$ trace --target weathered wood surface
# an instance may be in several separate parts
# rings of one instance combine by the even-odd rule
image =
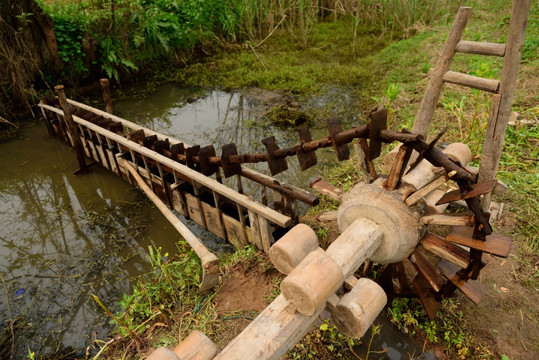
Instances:
[[[429,82],[413,125],[412,132],[420,134],[426,138],[429,130],[431,121],[440,95],[443,83],[443,76],[448,70],[455,53],[455,48],[461,38],[467,23],[471,11],[471,7],[461,7],[456,15],[455,20],[436,64],[431,78]]]
[[[476,304],[478,304],[486,291],[486,288],[479,281],[470,279],[464,280],[459,277],[458,273],[461,269],[455,265],[443,259],[438,262],[437,266],[445,277],[449,280],[456,286],[471,300]]]
[[[482,42],[468,41],[462,40],[455,46],[455,51],[462,53],[467,53],[472,54],[489,56],[504,57],[506,49],[506,45],[502,44],[486,42]]]
[[[443,77],[443,81],[454,84],[468,87],[493,93],[497,93],[500,85],[500,81],[492,79],[487,79],[467,74],[465,74],[453,71],[447,71]]]
[[[275,179],[244,166],[241,166],[241,176],[245,177],[251,180],[273,189],[284,193],[309,205],[313,206],[318,204],[318,198],[313,194],[289,184],[275,183]],[[67,98],[67,103],[84,110],[89,111],[104,118],[120,122],[125,127],[133,131],[143,130],[145,134],[151,136],[156,135],[158,140],[169,140],[171,146],[180,143],[179,141],[157,132],[143,127],[139,125],[117,116],[76,101]],[[183,143],[186,148],[190,146],[184,143]]]
[[[410,255],[409,260],[414,266],[418,272],[430,285],[436,292],[440,291],[445,282],[443,278],[438,271],[425,256],[422,252],[421,248],[416,248],[416,250]]]
[[[173,352],[178,356],[180,360],[209,360],[213,359],[216,354],[218,350],[216,346],[206,335],[199,331],[194,331],[188,336],[174,348]]]
[[[331,198],[337,201],[340,201],[344,193],[345,192],[341,189],[323,180],[322,178],[318,177],[310,183],[310,187],[318,192]]]
[[[153,192],[131,164],[126,159],[121,159],[120,164],[127,169],[139,187],[146,194],[159,210],[182,236],[188,243],[200,259],[202,264],[203,273],[202,280],[200,287],[200,291],[206,291],[216,286],[219,281],[219,261],[216,255],[210,252],[204,245],[197,236],[193,234],[187,226],[169,209],[167,205],[160,200],[157,195]]]
[[[362,337],[378,315],[383,309],[387,302],[387,296],[383,289],[375,282],[366,278],[359,278],[356,282],[352,290],[344,295],[335,305],[333,301],[334,308],[329,306],[332,318],[341,333],[353,339],[358,339]]]
[[[308,254],[301,262],[281,283],[280,287],[283,295],[298,312],[304,315],[311,316],[315,314],[317,309],[325,304],[330,295],[334,293],[343,284],[344,280],[343,272],[338,263],[323,250],[318,247],[316,250]]]
[[[473,238],[474,231],[473,227],[461,226],[455,226],[447,237],[447,240],[452,242],[495,255],[502,257],[507,257],[509,254],[512,242],[512,238],[499,234],[493,234],[487,235],[485,241]]]
[[[283,274],[288,275],[295,268],[296,268],[307,255],[319,247],[318,237],[312,228],[304,224],[298,224],[281,237],[271,248],[269,252],[270,259],[274,266]]]
[[[82,145],[79,134],[72,115],[68,105],[63,85],[56,85],[55,89],[57,93],[60,104],[63,110],[64,119],[68,129],[69,133],[69,138],[75,150],[80,172],[87,171],[87,166]]]
[[[458,214],[454,215],[440,214],[430,215],[424,216],[420,219],[420,223],[428,225],[432,224],[435,225],[458,226],[474,226],[474,219],[473,215],[469,215],[463,214],[465,215]]]
[[[99,126],[91,123],[81,118],[74,116],[74,120],[85,127],[110,139],[121,145],[126,147],[137,153],[161,164],[194,181],[215,191],[221,195],[231,200],[256,213],[260,216],[282,227],[288,227],[292,222],[290,217],[283,215],[268,207],[249,199],[247,196],[240,194],[215,180],[205,176],[198,172],[184,165],[170,159],[154,151]],[[39,105],[46,109],[54,112],[63,115],[62,111],[53,107],[45,105]]]

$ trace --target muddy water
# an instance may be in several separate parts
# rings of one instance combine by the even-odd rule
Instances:
[[[16,358],[24,358],[29,350],[38,354],[54,352],[61,348],[71,347],[82,353],[95,337],[103,339],[110,328],[108,320],[89,296],[94,293],[113,309],[123,293],[131,291],[131,279],[151,269],[146,257],[148,245],[162,247],[163,252],[175,253],[174,243],[178,235],[158,212],[149,205],[139,191],[104,169],[95,166],[88,174],[74,176],[73,172],[77,167],[74,155],[66,145],[48,135],[43,123],[37,121],[26,125],[22,138],[0,145],[0,273],[6,285],[0,291],[0,358],[8,358],[11,351],[10,318],[14,321]],[[141,100],[128,100],[114,103],[115,112],[121,116],[190,144],[213,144],[217,147],[234,141],[240,151],[264,151],[260,140],[274,134],[281,147],[298,142],[296,132],[277,129],[261,124],[260,117],[275,100],[272,95],[257,93],[210,91],[165,85],[157,92]],[[372,350],[390,349],[381,356],[393,359],[409,358],[407,354],[421,354],[420,348],[385,325],[381,335],[375,337]],[[308,181],[319,174],[319,166],[302,173],[295,159],[291,159],[288,171],[277,176],[296,186],[307,187]],[[327,96],[310,99],[303,104],[307,107],[319,107],[331,102],[342,108],[351,108],[356,99],[339,91],[329,92]],[[226,248],[214,237],[192,223],[192,228],[211,249],[220,251]],[[335,158],[330,149],[317,152],[320,164],[329,163]],[[359,123],[358,113],[351,111],[344,115],[344,127]],[[313,138],[327,135],[322,125],[312,130]],[[266,165],[259,165],[257,169],[266,172]],[[195,94],[200,98],[190,103]]]

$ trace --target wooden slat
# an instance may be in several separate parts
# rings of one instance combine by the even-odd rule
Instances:
[[[197,182],[214,190],[221,195],[255,212],[259,215],[282,227],[287,227],[292,223],[292,219],[254,201],[250,200],[247,196],[240,194],[235,191],[211,178],[205,176],[184,165],[170,159],[154,151],[109,131],[78,117],[74,117],[75,122],[79,123],[84,126],[122,145],[134,150],[138,153],[160,163]],[[61,110],[42,104],[41,106],[49,110],[62,114]]]
[[[440,291],[445,282],[443,278],[434,266],[427,259],[422,252],[420,248],[417,248],[409,257],[410,261],[421,275],[425,278],[431,286],[436,292]]]
[[[471,190],[463,192],[459,189],[446,193],[441,199],[437,201],[436,205],[439,205],[460,200],[463,200],[490,193],[498,181],[495,179],[471,185]]]
[[[449,280],[456,286],[471,300],[476,304],[478,304],[486,291],[486,287],[477,280],[473,280],[469,279],[466,281],[460,279],[457,273],[461,268],[443,259],[438,262],[437,266],[445,277]]]
[[[429,183],[410,195],[405,201],[406,205],[410,206],[414,205],[427,195],[438,188],[452,177],[456,173],[452,172],[447,175],[442,175],[436,178]]]
[[[469,215],[463,214],[465,215],[457,214],[453,215],[441,214],[430,215],[424,216],[420,219],[420,223],[423,224],[444,225],[451,226],[470,226],[474,225],[474,215]]]
[[[505,54],[506,48],[506,44],[501,44],[485,42],[466,41],[462,40],[455,46],[455,51],[462,53],[465,53],[481,55],[503,57]]]
[[[427,250],[436,255],[453,263],[462,268],[466,268],[470,261],[470,253],[462,248],[440,238],[433,234],[428,233],[421,241],[421,245]]]
[[[493,93],[497,93],[500,85],[500,81],[492,79],[487,79],[467,74],[465,74],[453,71],[447,71],[443,76],[443,81],[450,83],[469,87]]]
[[[474,229],[472,227],[460,226],[455,226],[446,239],[449,241],[495,255],[502,257],[507,257],[509,254],[512,242],[512,238],[499,234],[495,234],[487,235],[485,241],[473,239],[473,233]]]
[[[399,149],[396,156],[391,168],[389,175],[386,181],[385,186],[388,190],[392,190],[399,186],[402,176],[412,153],[413,149],[404,145],[402,145]]]
[[[180,141],[157,132],[143,127],[130,121],[117,116],[79,102],[67,98],[68,103],[75,106],[89,111],[106,119],[112,120],[131,130],[144,130],[147,135],[156,135],[159,140],[169,140],[170,145],[180,144]],[[298,200],[302,201],[312,206],[318,204],[318,199],[315,195],[297,187],[287,184],[281,184],[282,187],[292,195],[296,195]],[[272,187],[267,184],[276,179],[244,166],[241,166],[241,175],[260,184],[262,179],[264,186]],[[191,146],[187,144],[184,144],[186,148]]]
[[[433,319],[440,305],[440,303],[435,298],[434,290],[430,287],[428,282],[419,274],[413,279],[413,284],[418,295],[420,301],[424,307],[426,312],[430,319]]]
[[[331,198],[339,202],[344,194],[343,190],[327,182],[320,178],[317,178],[310,183],[310,187],[318,192]]]

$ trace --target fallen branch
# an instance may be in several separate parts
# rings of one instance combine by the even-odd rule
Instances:
[[[11,125],[17,129],[19,128],[18,125],[15,124],[11,122],[0,116],[0,122],[6,123],[10,125]]]

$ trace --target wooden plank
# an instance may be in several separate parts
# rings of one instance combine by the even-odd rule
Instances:
[[[337,159],[341,161],[349,159],[349,149],[347,144],[338,144],[335,139],[335,135],[342,132],[342,127],[338,118],[334,117],[326,120],[327,128],[335,150],[336,151]]]
[[[368,184],[372,183],[373,179],[369,170],[368,164],[366,160],[367,157],[361,145],[359,140],[355,140],[353,143],[354,149],[355,150],[358,157],[358,163],[360,168],[363,175],[364,182]]]
[[[460,200],[463,200],[490,193],[498,181],[496,179],[487,181],[471,185],[471,190],[463,192],[463,191],[459,189],[446,193],[441,199],[437,201],[436,205],[439,205]]]
[[[507,257],[509,254],[512,242],[512,238],[498,234],[487,235],[485,241],[473,239],[474,228],[465,226],[455,226],[447,237],[447,241],[449,241],[495,255],[502,257]]]
[[[382,142],[379,139],[379,132],[387,128],[387,109],[384,107],[373,110],[369,115],[370,120],[369,125],[369,156],[370,160],[374,160],[376,158],[380,155]]]
[[[304,171],[313,166],[317,165],[317,159],[315,150],[308,151],[302,150],[304,149],[300,147],[296,153],[301,170]],[[312,141],[312,140],[308,125],[303,125],[297,129],[300,138],[301,144]]]
[[[413,149],[404,145],[400,146],[396,156],[394,160],[388,177],[385,182],[385,188],[388,190],[393,190],[399,186],[402,176],[412,153]]]
[[[506,49],[506,44],[500,44],[487,42],[483,42],[467,41],[462,40],[455,46],[455,51],[462,53],[476,54],[479,55],[491,56],[504,57]]]
[[[263,248],[260,230],[260,226],[258,216],[256,213],[251,210],[248,210],[248,213],[251,231],[252,238],[252,242],[258,250],[263,250]]]
[[[493,93],[497,93],[500,85],[500,81],[492,79],[487,79],[467,74],[465,74],[453,71],[447,71],[443,77],[443,81],[450,83],[464,86]]]
[[[409,206],[413,206],[414,205],[430,193],[435,190],[449,180],[450,176],[454,176],[454,171],[446,175],[441,175],[437,177],[429,183],[416,191],[407,197],[404,203]]]
[[[74,120],[84,126],[124,146],[134,149],[139,153],[164,165],[174,170],[180,174],[214,190],[220,194],[234,202],[238,203],[244,207],[253,211],[272,222],[282,227],[289,227],[293,220],[289,217],[279,213],[268,207],[251,200],[247,196],[238,193],[234,190],[222,184],[211,178],[207,177],[184,165],[174,161],[150,149],[146,148],[112,132],[102,128],[78,117],[74,117]],[[62,111],[46,105],[39,105],[46,109],[51,110],[57,113],[62,113]]]
[[[464,249],[433,234],[429,233],[420,241],[422,247],[434,254],[453,263],[454,264],[462,268],[466,268],[470,262],[470,256],[469,252]]]
[[[279,148],[276,143],[275,137],[271,136],[262,140],[262,143],[265,145],[268,156],[268,160],[267,161],[269,169],[271,174],[274,175],[278,174],[288,169],[287,161],[286,158],[276,158],[275,153]]]
[[[434,291],[429,284],[422,276],[418,274],[413,280],[413,284],[416,291],[418,295],[420,301],[425,309],[429,319],[433,319],[440,305],[440,302],[436,300]]]
[[[429,130],[431,121],[439,99],[443,83],[443,76],[449,68],[455,53],[455,48],[462,36],[472,9],[469,7],[460,7],[456,15],[455,20],[435,66],[431,79],[429,82],[413,125],[412,132],[419,134],[426,138]]]
[[[203,211],[207,229],[209,231],[222,239],[226,240],[226,236],[224,224],[222,223],[219,211],[218,209],[202,201],[201,203]]]
[[[190,219],[192,220],[199,225],[206,229],[205,227],[205,223],[203,217],[203,213],[201,209],[202,206],[199,207],[198,200],[197,201],[198,198],[190,194],[186,193],[185,195],[187,207]]]
[[[420,223],[429,225],[431,224],[436,225],[459,226],[473,226],[475,223],[474,216],[470,214],[455,214],[451,215],[445,214],[436,214],[424,216],[420,219]]]
[[[443,259],[438,262],[437,266],[445,277],[449,280],[456,286],[471,300],[476,304],[478,304],[486,291],[486,289],[483,284],[477,280],[473,280],[469,279],[466,281],[460,279],[457,273],[462,269],[457,266]]]
[[[270,224],[268,220],[260,216],[258,216],[259,223],[260,229],[260,235],[262,248],[265,253],[268,254],[272,243],[273,241],[273,237]]]
[[[242,249],[249,244],[249,241],[244,226],[239,222],[237,220],[226,214],[223,214],[223,218],[224,224],[227,234],[228,241],[234,245],[238,249]]]
[[[417,248],[409,257],[410,262],[412,263],[420,275],[421,274],[425,279],[436,292],[441,290],[445,282],[443,278],[434,266],[428,260],[422,252],[421,248]]]
[[[310,187],[318,192],[331,198],[337,201],[341,201],[341,199],[344,194],[343,190],[327,182],[318,177],[310,183]]]

